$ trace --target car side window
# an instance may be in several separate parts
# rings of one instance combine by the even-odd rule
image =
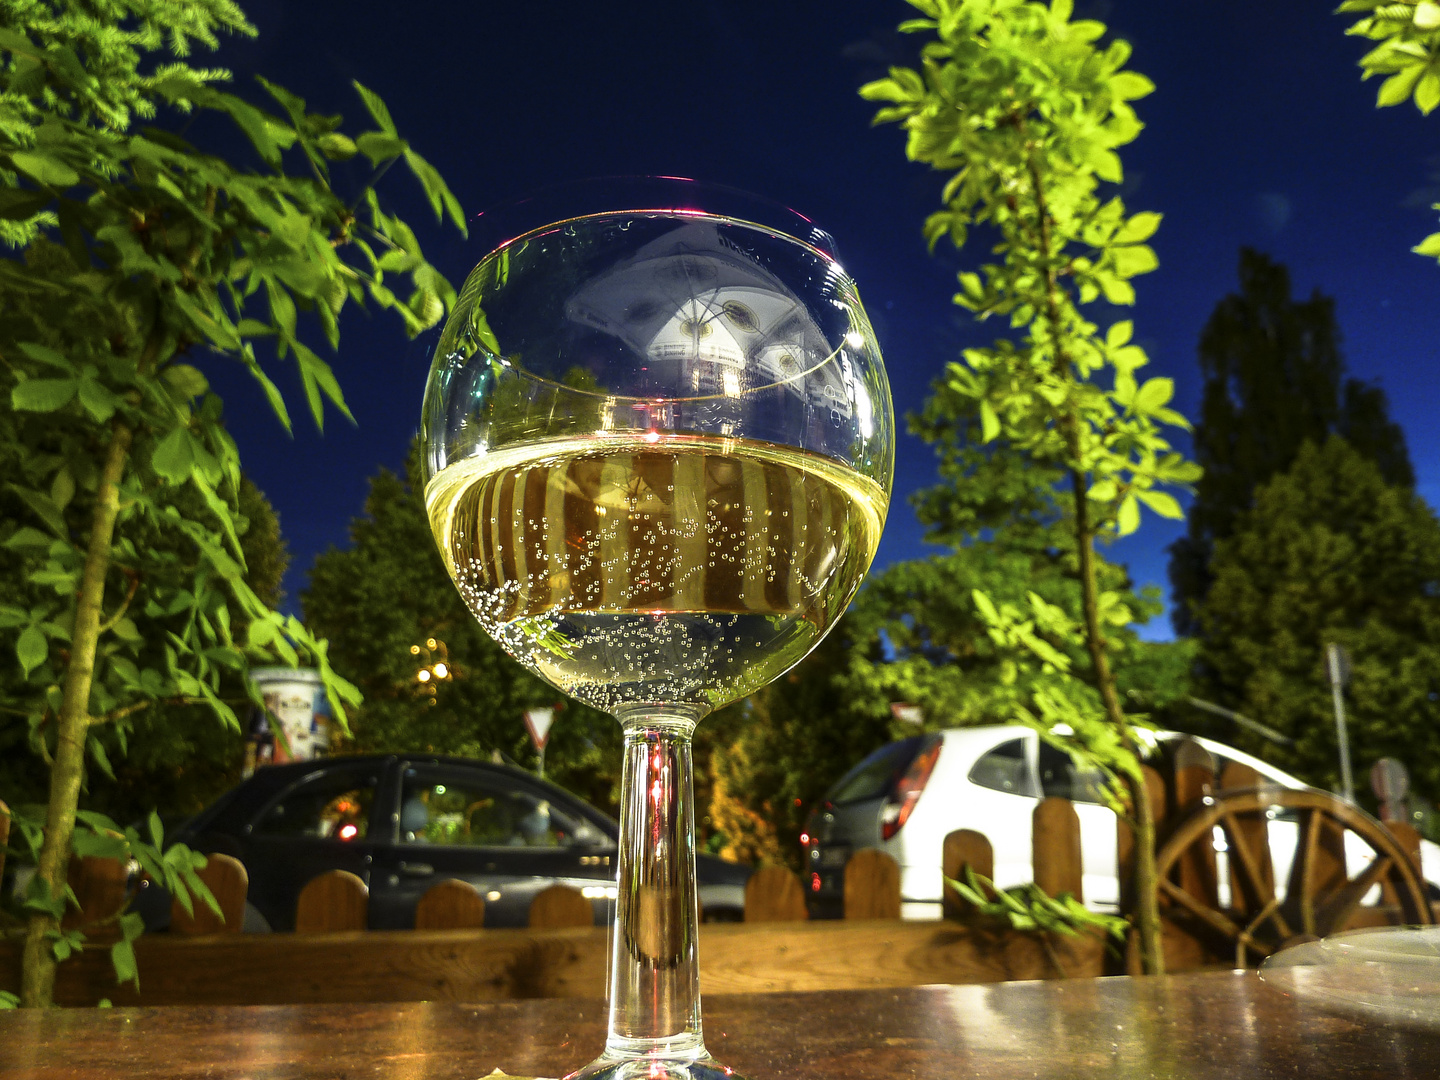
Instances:
[[[340,774],[322,775],[302,783],[287,793],[267,810],[252,829],[254,834],[263,836],[324,839],[346,842],[366,839],[376,788],[376,778],[347,771]]]
[[[1042,742],[1039,751],[1039,764],[1042,794],[1047,797],[1059,797],[1082,803],[1103,804],[1105,780],[1103,771],[1078,767],[1069,753]]]
[[[1034,791],[1026,759],[1024,739],[1015,739],[996,746],[976,761],[969,774],[970,781],[978,786],[1018,795],[1033,795]]]
[[[458,777],[422,769],[408,769],[403,783],[399,838],[402,843],[460,846],[512,847],[565,847],[588,840],[597,830],[544,799],[541,795],[487,782],[484,778]]]

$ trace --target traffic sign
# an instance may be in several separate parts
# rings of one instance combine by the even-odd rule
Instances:
[[[543,752],[548,740],[548,735],[553,722],[555,710],[551,708],[537,708],[524,711],[524,719],[533,743],[537,751]]]

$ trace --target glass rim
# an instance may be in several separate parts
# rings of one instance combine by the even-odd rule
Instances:
[[[729,219],[738,224],[772,233],[806,247],[837,266],[841,261],[834,237],[803,213],[773,199],[727,185],[677,176],[635,174],[592,177],[558,182],[497,203],[470,218],[471,240],[485,252],[476,265],[520,240],[571,221],[623,213],[633,213]]]

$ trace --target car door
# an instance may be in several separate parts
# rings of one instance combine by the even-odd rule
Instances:
[[[502,771],[451,763],[410,762],[404,765],[399,794],[398,830],[394,840],[377,846],[371,898],[371,927],[399,929],[413,927],[416,903],[432,885],[454,877],[474,884],[486,899],[485,926],[527,926],[530,902],[542,889],[559,882],[581,889],[597,906],[597,918],[603,920],[615,873],[613,841],[573,807],[560,802],[552,791]]]
[[[994,859],[994,883],[1003,889],[1033,881],[1031,846],[1033,813],[1038,801],[1039,790],[1035,776],[1035,736],[1028,734],[1004,740],[976,759],[967,776],[970,786],[964,790],[963,814],[957,818],[954,827],[975,829],[985,834],[991,841]]]
[[[293,930],[297,898],[304,885],[319,874],[338,869],[354,873],[368,884],[374,847],[372,829],[376,820],[376,797],[382,765],[372,761],[355,764],[329,762],[304,776],[273,799],[244,830],[240,845],[249,880],[248,899],[275,930]]]

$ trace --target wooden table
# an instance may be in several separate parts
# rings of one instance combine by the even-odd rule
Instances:
[[[705,1000],[707,1042],[717,1057],[751,1080],[962,1080],[1070,1080],[1090,1076],[1132,1080],[1252,1080],[1363,1077],[1427,1080],[1440,1076],[1440,1027],[1387,1027],[1327,1012],[1287,997],[1249,973],[1223,972],[1145,980],[1126,978],[788,994],[718,995]],[[123,1077],[162,1080],[475,1080],[497,1067],[514,1074],[556,1077],[594,1057],[603,1043],[604,1007],[599,1001],[535,1000],[464,1005],[445,1003],[127,1009],[0,1013],[0,1080],[112,1080]]]

